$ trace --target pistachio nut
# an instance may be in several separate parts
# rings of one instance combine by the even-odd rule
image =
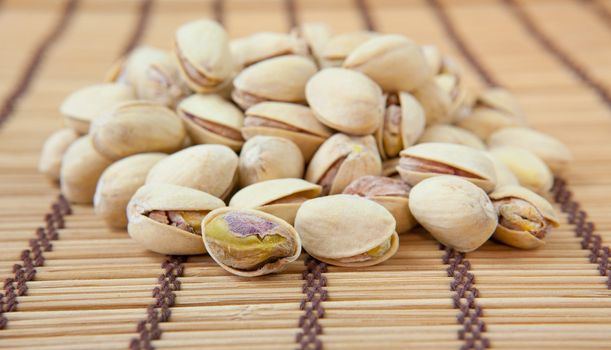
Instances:
[[[409,207],[416,220],[436,239],[443,244],[455,249],[460,252],[470,252],[484,244],[493,234],[497,226],[497,216],[491,201],[483,190],[472,183],[456,176],[445,175],[426,179],[412,188],[409,197]]]
[[[61,162],[60,177],[60,185],[62,194],[72,203],[85,204],[92,203],[96,187],[98,181],[103,171],[113,162],[99,153],[94,147],[90,136],[85,135],[76,140],[69,146],[64,155]]]
[[[246,140],[258,135],[273,136],[283,137],[292,141],[300,148],[304,159],[307,163],[318,148],[326,139],[332,135],[332,131],[316,119],[311,111],[308,107],[296,104],[277,102],[262,102],[250,108],[245,112],[246,116],[242,130],[242,135]]]
[[[356,195],[370,199],[385,207],[393,216],[396,222],[396,230],[399,234],[407,232],[417,224],[410,211],[408,203],[409,194],[411,187],[400,179],[381,176],[364,176],[355,180],[344,189],[343,193]]]
[[[225,206],[223,201],[207,193],[190,188],[168,184],[149,184],[139,188],[129,202],[127,207],[128,225],[127,229],[130,236],[146,249],[162,254],[181,255],[187,255],[202,254],[206,252],[202,240],[202,222],[205,216],[211,211]]]
[[[426,128],[421,136],[418,140],[418,143],[437,142],[459,144],[485,151],[486,147],[482,140],[478,138],[475,134],[465,129],[456,126],[444,124],[435,124]]]
[[[321,67],[325,68],[330,67],[340,67],[352,51],[365,42],[379,35],[378,33],[367,31],[355,31],[353,32],[343,33],[331,37],[327,40],[321,53]]]
[[[398,249],[399,239],[395,229],[396,223],[392,215],[381,205],[373,201],[354,195],[339,194],[309,200],[303,203],[297,213],[295,220],[295,227],[301,238],[305,250],[312,256],[331,265],[354,267],[372,266],[381,263],[394,255]]]
[[[60,177],[60,173],[62,158],[68,148],[79,136],[72,128],[63,128],[56,131],[48,137],[43,146],[38,165],[39,172],[43,174],[52,181],[58,181]]]
[[[305,179],[310,182],[322,186],[322,195],[341,193],[348,184],[359,177],[367,175],[380,175],[382,170],[381,166],[381,162],[375,142],[374,138],[370,135],[361,137],[352,137],[344,134],[338,133],[329,138],[318,150],[310,162],[306,172]]]
[[[430,70],[432,76],[440,75],[445,74],[449,74],[458,77],[462,76],[462,72],[459,65],[455,61],[449,57],[443,55],[437,46],[433,45],[423,45],[422,50]]]
[[[313,56],[319,66],[322,66],[322,55],[326,44],[333,35],[333,31],[326,23],[318,22],[306,22],[293,29],[291,33],[292,35],[302,39],[306,44],[307,51]]]
[[[247,208],[260,210],[280,218],[293,226],[296,213],[301,204],[305,201],[319,196],[322,188],[319,186],[297,178],[283,178],[263,181],[248,186],[235,193],[229,203],[229,207],[242,208]]]
[[[531,152],[543,160],[554,174],[561,174],[573,158],[569,149],[561,142],[553,137],[529,128],[519,127],[512,127],[499,130],[492,134],[488,140],[488,144],[491,148],[503,146],[510,146],[521,147]]]
[[[522,119],[524,114],[519,104],[513,95],[505,89],[501,88],[491,88],[480,93],[476,102],[477,106],[490,108],[496,110],[501,111],[507,114],[515,116]]]
[[[300,150],[295,143],[288,139],[274,136],[255,136],[246,142],[240,154],[239,163],[239,181],[240,187],[244,187],[256,183],[267,180],[285,178],[302,178],[304,170],[304,160]]]
[[[192,141],[197,144],[203,144],[207,143],[225,145],[238,152],[244,142],[241,134],[244,118],[242,111],[231,103],[216,95],[208,95],[194,94],[181,101],[177,108],[178,115],[184,120],[187,131]]]
[[[143,153],[127,157],[116,162],[105,169],[97,183],[96,190],[93,199],[95,213],[103,219],[110,226],[116,228],[125,228],[127,224],[126,208],[128,203],[131,198],[140,187],[144,185],[146,177],[150,169],[159,161],[168,155],[161,153]]]
[[[426,59],[420,46],[402,35],[389,34],[377,36],[366,41],[354,49],[347,57],[343,63],[343,67],[364,73],[377,83],[386,92],[413,91],[432,77],[428,69]]]
[[[230,80],[233,70],[233,66],[228,37],[223,27],[214,21],[202,19],[184,24],[176,31],[174,46],[174,51],[182,77],[192,90],[202,93],[216,91]]]
[[[379,128],[383,119],[384,109],[384,99],[380,87],[364,74],[350,70],[339,68],[328,68],[320,71],[309,80],[306,87],[306,96],[313,113],[319,121],[329,127],[345,133],[356,135],[364,135],[371,134]]]
[[[260,32],[249,36],[230,41],[230,47],[234,63],[240,68],[249,66],[258,62],[274,57],[286,55],[307,55],[307,44],[301,39],[293,35],[283,33],[269,32]]]
[[[435,79],[436,83],[450,96],[451,105],[449,111],[451,121],[461,118],[463,118],[471,114],[474,102],[474,96],[460,77],[455,75],[445,73],[436,76]]]
[[[415,97],[423,108],[426,119],[426,125],[429,126],[438,123],[447,123],[451,122],[453,118],[452,111],[452,100],[450,94],[440,85],[436,79],[431,79],[412,92]]]
[[[484,191],[489,192],[495,188],[496,180],[495,170],[491,160],[486,155],[483,151],[462,145],[446,143],[423,143],[407,148],[400,153],[401,157],[397,170],[404,181],[413,186],[427,178],[442,175],[454,175],[469,181],[482,188]]]
[[[237,75],[233,83],[234,87],[232,94],[232,98],[241,108],[245,110],[258,103],[266,101],[271,101],[301,103],[305,102],[305,87],[308,80],[316,73],[317,69],[316,65],[308,58],[296,55],[286,55],[268,59],[249,66]]]
[[[65,124],[80,134],[84,134],[88,133],[90,127],[90,123],[102,113],[121,103],[135,99],[136,95],[132,87],[122,84],[112,83],[93,85],[80,89],[72,93],[65,99],[60,107],[60,111],[64,117]]]
[[[415,98],[410,94],[403,91],[398,94],[388,94],[386,101],[386,107],[383,122],[376,132],[376,140],[382,159],[393,158],[398,156],[401,150],[414,144],[420,136],[424,129],[426,121],[423,109]]]
[[[400,176],[396,168],[399,165],[400,157],[395,157],[397,158],[388,159],[382,162],[382,175],[386,177],[388,177],[400,179]]]
[[[282,271],[292,262],[299,258],[301,251],[301,239],[293,227],[281,219],[261,211],[247,209],[221,208],[211,212],[202,222],[204,243],[209,254],[223,269],[238,276],[249,277],[259,276]]]
[[[498,158],[493,155],[489,152],[485,152],[486,156],[492,161],[495,171],[496,177],[496,183],[495,190],[501,187],[509,185],[519,185],[518,179],[510,169]]]
[[[510,185],[499,188],[489,195],[497,213],[499,222],[493,237],[497,240],[511,246],[523,249],[533,249],[545,245],[544,239],[551,228],[559,226],[559,221],[552,206],[547,200],[533,192],[521,186]]]
[[[207,144],[188,147],[167,157],[160,161],[150,170],[145,184],[166,183],[189,187],[205,192],[225,200],[231,193],[237,183],[238,156],[228,146]]]
[[[494,147],[489,151],[491,155],[497,158],[506,165],[517,178],[520,184],[525,187],[542,195],[547,193],[551,188],[553,184],[553,175],[548,167],[541,159],[531,152],[523,148],[510,146]]]

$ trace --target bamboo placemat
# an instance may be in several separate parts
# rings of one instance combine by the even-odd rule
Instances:
[[[0,349],[363,349],[367,348],[462,349],[506,348],[607,349],[611,347],[611,280],[608,243],[611,239],[611,0],[538,0],[381,1],[323,0],[297,1],[95,0],[5,0],[0,2],[0,117],[0,279]],[[105,71],[119,55],[142,43],[170,49],[173,32],[182,22],[206,16],[222,21],[233,38],[261,30],[285,31],[292,25],[307,21],[328,21],[338,32],[366,28],[405,34],[421,43],[435,43],[463,64],[468,82],[475,87],[498,85],[511,89],[522,103],[531,125],[566,142],[576,159],[563,179],[558,179],[551,194],[565,223],[548,238],[545,249],[521,252],[492,242],[467,255],[440,248],[432,238],[420,230],[401,236],[401,248],[395,257],[378,266],[361,269],[331,267],[304,256],[283,274],[249,280],[228,275],[207,257],[167,257],[147,252],[131,241],[125,232],[109,230],[88,206],[69,206],[35,169],[43,139],[62,124],[57,107],[70,91],[101,80]]]

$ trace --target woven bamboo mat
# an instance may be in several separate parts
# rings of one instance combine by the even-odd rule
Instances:
[[[513,1],[492,0],[426,1],[277,0],[173,1],[82,0],[78,1],[6,0],[0,2],[0,97],[3,101],[0,135],[0,294],[0,349],[369,349],[373,348],[422,349],[549,349],[611,349],[611,278],[608,246],[611,234],[611,0]],[[401,236],[401,248],[395,257],[378,266],[359,270],[325,266],[304,256],[283,274],[249,280],[227,275],[206,256],[183,258],[161,256],[141,250],[124,232],[108,230],[88,206],[69,206],[58,198],[58,190],[35,171],[39,150],[46,136],[61,125],[57,107],[70,91],[101,80],[105,71],[120,54],[139,42],[170,49],[173,32],[182,22],[206,16],[223,22],[233,38],[261,30],[282,31],[301,21],[327,21],[339,32],[367,28],[404,34],[422,43],[435,43],[462,63],[472,86],[501,85],[513,90],[527,112],[529,124],[564,141],[574,153],[575,161],[563,180],[558,180],[549,198],[554,198],[565,223],[550,236],[544,250],[519,251],[490,242],[477,251],[464,255],[444,250],[424,232],[418,231]]]

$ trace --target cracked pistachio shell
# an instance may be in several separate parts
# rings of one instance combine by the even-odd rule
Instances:
[[[73,142],[79,138],[79,136],[77,132],[70,128],[64,128],[56,131],[48,137],[43,146],[38,165],[38,170],[52,181],[58,181],[60,177],[60,173],[62,158],[68,148]]]
[[[131,198],[140,187],[144,185],[146,177],[150,169],[159,161],[168,155],[161,153],[143,153],[130,156],[120,160],[109,166],[102,174],[97,183],[96,190],[93,199],[95,213],[103,219],[110,226],[116,228],[125,228],[127,224],[126,208],[128,203]]]
[[[233,70],[233,66],[228,37],[223,27],[214,21],[204,19],[190,22],[183,25],[176,30],[174,50],[182,77],[192,90],[202,93],[215,91],[230,80]]]
[[[375,143],[375,139],[370,135],[361,137],[353,137],[343,134],[338,133],[329,138],[319,149],[313,157],[306,171],[305,179],[310,182],[323,186],[323,195],[341,193],[348,184],[357,178],[367,175],[380,175],[382,170],[380,157]]]
[[[424,111],[426,119],[426,125],[430,125],[438,123],[449,123],[453,117],[451,113],[452,103],[451,97],[435,79],[431,79],[412,92],[413,96],[418,100]]]
[[[283,220],[279,218],[261,211],[249,209],[221,208],[210,212],[202,222],[204,243],[209,254],[222,268],[233,274],[244,277],[254,277],[282,271],[292,262],[298,259],[301,253],[301,239],[293,227]]]
[[[66,151],[62,159],[60,173],[60,185],[62,194],[72,203],[85,204],[92,203],[96,187],[98,181],[103,171],[113,162],[99,153],[94,147],[90,136],[86,136],[81,137],[73,142]]]
[[[518,118],[523,119],[523,111],[515,98],[508,90],[501,88],[493,88],[484,91],[479,94],[476,102],[478,105],[500,111],[507,114],[516,116]]]
[[[356,31],[352,32],[344,33],[330,37],[325,44],[321,54],[321,65],[323,68],[330,67],[340,67],[353,50],[367,41],[379,35],[378,33],[367,31]]]
[[[473,103],[474,103],[472,94],[463,81],[458,76],[446,73],[435,76],[435,80],[440,87],[450,96],[451,103],[449,112],[452,121],[460,117],[464,117],[468,115],[472,112]]]
[[[430,162],[435,163],[421,165],[423,169],[415,168],[404,168],[401,162],[397,169],[404,181],[413,186],[427,178],[434,177],[446,174],[456,175],[481,187],[484,191],[489,192],[495,188],[496,180],[495,170],[491,160],[486,155],[483,151],[462,145],[446,143],[422,143],[405,149],[401,153],[402,159]],[[437,169],[443,167],[448,169]]]
[[[295,227],[301,238],[305,250],[312,256],[331,265],[354,267],[372,266],[381,263],[394,255],[398,249],[399,239],[395,229],[395,220],[388,210],[376,202],[354,195],[339,194],[314,199],[304,202],[298,211],[295,220]],[[386,251],[382,251],[376,256],[367,256],[386,244]]]
[[[384,97],[379,86],[364,74],[346,69],[336,68],[328,68],[320,71],[309,80],[306,87],[306,96],[313,113],[319,121],[329,127],[345,133],[356,135],[364,135],[371,134],[379,128],[383,119],[384,109]]]
[[[246,114],[245,125],[242,129],[242,135],[247,140],[258,135],[283,137],[292,141],[299,147],[303,155],[304,161],[309,162],[313,155],[319,147],[326,139],[332,135],[332,130],[328,128],[316,119],[310,108],[303,105],[279,102],[262,102],[248,109],[245,113]],[[248,123],[254,118],[265,122],[263,123]]]
[[[84,134],[88,133],[90,127],[90,123],[101,114],[121,103],[135,99],[136,95],[132,87],[122,84],[109,83],[105,84],[98,84],[79,89],[71,94],[65,99],[60,107],[60,111],[64,118],[65,124],[80,134]]]
[[[483,190],[472,183],[456,176],[438,176],[424,180],[412,188],[409,198],[409,207],[416,220],[436,239],[443,244],[455,249],[460,252],[470,252],[484,244],[492,235],[496,228],[498,218],[491,201]]]
[[[420,46],[403,36],[395,34],[381,35],[366,41],[351,52],[343,63],[343,67],[364,73],[377,83],[383,90],[392,92],[403,91],[411,91],[424,84],[426,80],[431,78],[426,59]]]
[[[475,134],[465,129],[451,125],[443,124],[435,124],[425,129],[423,135],[418,139],[418,143],[437,142],[459,144],[485,151],[486,147],[482,140],[478,138]]]
[[[225,206],[222,200],[207,193],[186,187],[167,184],[149,184],[139,188],[129,202],[127,207],[128,225],[127,229],[130,236],[146,249],[162,254],[177,255],[185,255],[204,254],[206,251],[200,235],[184,230],[172,225],[159,222],[150,218],[146,214],[154,210],[169,211],[197,211],[205,213]]]
[[[521,185],[531,190],[540,194],[546,194],[551,188],[553,184],[553,174],[547,166],[541,159],[531,152],[523,148],[510,146],[494,147],[489,152],[495,157],[505,164],[517,178]]]
[[[325,23],[319,22],[307,22],[302,24],[298,27],[294,28],[291,34],[300,38],[305,41],[308,50],[316,60],[318,65],[321,66],[322,55],[326,44],[333,35],[333,31],[330,26]]]
[[[228,146],[207,144],[188,147],[165,158],[157,163],[150,171],[146,180],[146,184],[167,183],[193,188],[223,199],[227,198],[237,183],[238,156]]]
[[[241,135],[241,130],[244,120],[244,116],[241,110],[228,101],[217,95],[208,95],[194,94],[181,101],[177,108],[178,115],[184,120],[187,131],[192,141],[197,144],[221,144],[229,147],[236,151],[240,150],[244,141]]]
[[[404,92],[398,93],[399,105],[391,105],[386,107],[382,124],[375,133],[378,148],[382,159],[394,158],[398,156],[401,150],[414,144],[424,130],[426,120],[423,109],[419,103],[411,94]]]
[[[293,55],[286,55],[268,59],[252,65],[246,68],[237,75],[233,83],[234,87],[232,94],[232,99],[244,110],[260,102],[269,101],[301,103],[305,102],[305,87],[308,80],[316,73],[317,69],[316,65],[310,59],[303,56]]]
[[[400,177],[396,168],[399,165],[400,157],[395,157],[397,158],[388,159],[383,161],[382,166],[382,175],[388,177],[396,178],[400,178]]]
[[[271,58],[280,56],[293,54],[298,55],[307,55],[307,44],[301,39],[291,34],[271,32],[260,32],[249,36],[232,40],[230,46],[234,63],[240,67],[246,67],[258,62]]]
[[[501,187],[509,185],[519,185],[518,179],[508,167],[498,158],[489,152],[484,152],[492,162],[495,170],[496,178],[496,183],[495,190]]]
[[[490,135],[499,130],[504,128],[525,125],[524,120],[520,117],[487,107],[477,106],[473,109],[472,113],[467,116],[460,118],[456,121],[457,126],[468,130],[477,135],[480,139],[484,140],[488,139]]]
[[[562,172],[573,159],[570,150],[561,142],[556,138],[529,128],[521,127],[511,127],[499,130],[492,134],[488,140],[488,144],[491,148],[503,146],[510,146],[521,147],[531,152],[543,160],[554,174],[561,174]]]
[[[304,160],[300,150],[292,141],[284,138],[272,136],[256,136],[251,138],[245,143],[239,158],[239,181],[240,187],[245,187],[261,181],[284,178],[302,178],[304,170]]]
[[[256,209],[270,214],[280,218],[293,226],[296,213],[300,206],[305,201],[319,196],[321,192],[321,187],[298,178],[283,178],[263,181],[245,187],[233,195],[229,204],[230,207]]]

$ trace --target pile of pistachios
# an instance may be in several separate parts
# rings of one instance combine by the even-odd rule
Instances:
[[[95,211],[111,228],[126,229],[131,237],[148,250],[164,254],[183,255],[208,253],[224,269],[239,276],[256,276],[280,271],[299,257],[303,248],[309,255],[333,265],[352,267],[372,266],[393,257],[399,247],[399,237],[419,224],[441,243],[463,253],[475,250],[491,238],[513,247],[531,249],[543,246],[549,230],[559,222],[547,197],[555,174],[561,173],[573,157],[560,141],[527,127],[523,112],[509,92],[499,89],[475,91],[467,86],[456,63],[433,46],[421,46],[404,36],[363,31],[336,34],[324,23],[306,23],[287,34],[266,32],[231,40],[221,25],[206,19],[183,24],[176,32],[172,52],[140,46],[111,68],[104,83],[82,88],[68,96],[60,107],[66,126],[49,137],[42,150],[39,170],[58,183],[64,196],[73,203],[94,205]]]

